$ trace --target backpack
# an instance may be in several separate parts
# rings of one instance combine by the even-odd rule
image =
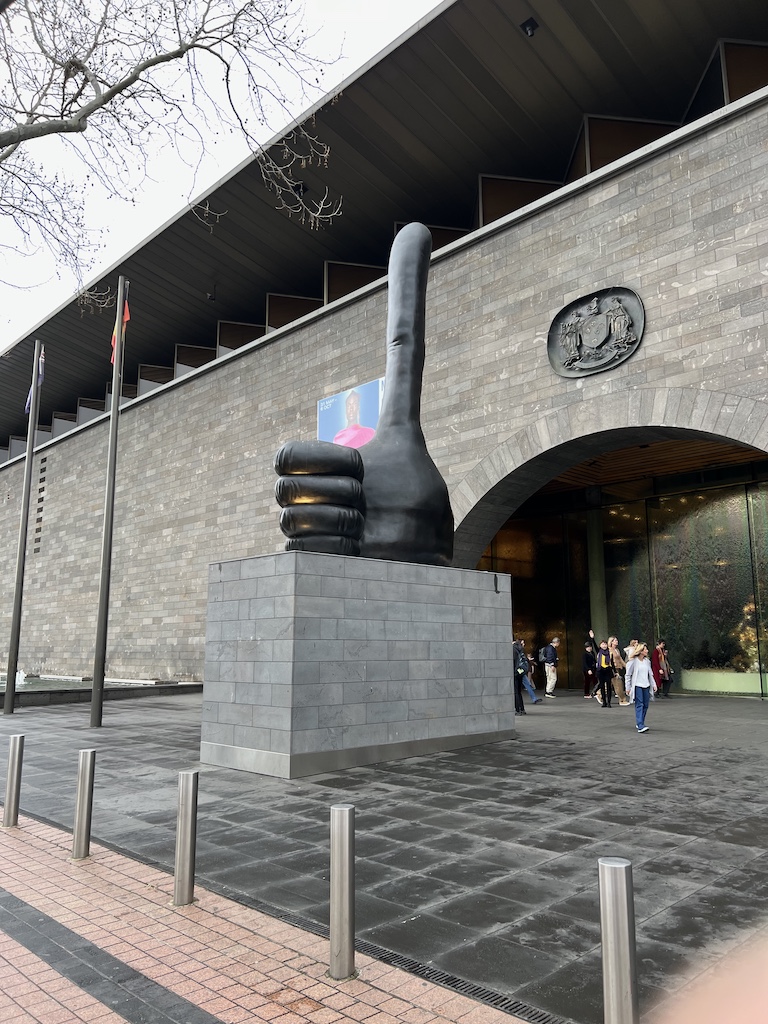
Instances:
[[[538,660],[542,663],[546,661],[546,656],[548,645],[544,645],[546,646],[540,648],[538,654]]]

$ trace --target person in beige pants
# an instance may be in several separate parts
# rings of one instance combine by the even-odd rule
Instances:
[[[610,637],[608,641],[610,654],[613,667],[613,674],[612,685],[620,706],[627,706],[630,704],[625,691],[624,680],[626,669],[626,663],[623,658],[619,646],[618,638],[614,637]]]
[[[559,647],[560,641],[558,637],[553,637],[546,648],[545,662],[546,684],[545,697],[555,699],[556,696],[554,692],[557,681],[557,666],[558,662],[557,649]]]

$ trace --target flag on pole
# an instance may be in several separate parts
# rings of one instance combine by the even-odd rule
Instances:
[[[44,347],[41,350],[38,365],[36,386],[38,390],[42,385],[44,378],[44,366],[45,360]],[[25,406],[25,414],[29,415],[31,408],[33,393],[33,387],[36,385],[30,385],[30,387]]]
[[[115,350],[118,325],[116,322],[112,335],[111,342],[111,357],[110,362],[114,365],[115,354]],[[130,321],[130,313],[127,298],[124,304],[123,318],[122,323],[123,330],[125,329],[125,325]]]

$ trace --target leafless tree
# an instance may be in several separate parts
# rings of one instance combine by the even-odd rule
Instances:
[[[298,84],[304,99],[318,86],[323,64],[311,56],[301,26],[301,10],[294,0],[18,0],[10,4],[0,0],[0,56],[6,71],[0,84],[0,217],[16,226],[16,238],[8,243],[9,231],[0,231],[1,245],[30,252],[47,246],[59,264],[81,276],[85,254],[94,243],[85,227],[84,194],[90,181],[98,181],[112,195],[124,195],[127,181],[135,181],[136,168],[147,174],[153,155],[166,146],[195,145],[199,154],[223,132],[240,132],[256,155],[265,183],[275,192],[277,205],[314,226],[337,215],[341,205],[327,193],[314,201],[306,199],[299,175],[302,166],[327,162],[328,148],[315,134],[311,121],[293,128],[281,145],[262,151],[259,138],[274,119],[287,111],[286,94]],[[74,185],[50,158],[50,145],[43,141],[54,137],[74,149],[87,166],[86,184]]]

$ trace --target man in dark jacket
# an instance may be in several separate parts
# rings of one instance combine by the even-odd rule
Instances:
[[[558,637],[553,637],[545,650],[545,655],[544,659],[546,678],[546,688],[545,697],[555,699],[554,691],[557,683],[557,666],[558,662],[557,649],[559,647],[560,641]]]
[[[516,715],[525,715],[522,695],[523,679],[527,676],[529,665],[529,660],[525,652],[522,641],[513,641],[513,680],[515,707],[515,711]]]
[[[540,704],[543,702],[541,698],[537,696],[535,687],[532,681],[532,674],[535,667],[535,663],[525,650],[526,639],[520,639],[514,642],[513,647],[517,644],[524,655],[528,665],[527,673],[520,675],[522,686],[527,692],[530,698],[531,704]],[[515,676],[519,675],[515,670]]]
[[[589,640],[585,644],[585,648],[582,659],[582,664],[584,683],[584,699],[591,699],[593,686],[595,686],[597,681],[596,666],[596,656]]]
[[[613,665],[607,640],[602,640],[598,651],[597,662],[597,677],[600,690],[602,707],[606,708],[611,708]]]
[[[584,645],[589,645],[595,657],[596,667],[599,651],[599,646],[595,636],[594,630],[590,628]],[[595,671],[592,688],[590,694],[591,697],[595,697],[601,704],[602,698],[600,695],[600,687],[596,671]]]

